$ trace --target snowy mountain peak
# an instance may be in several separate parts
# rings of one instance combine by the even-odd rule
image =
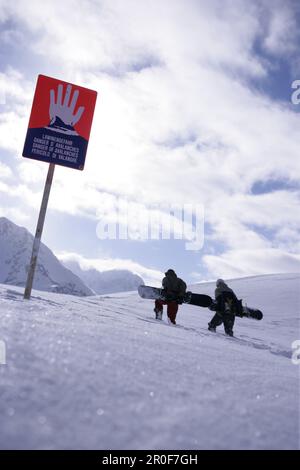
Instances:
[[[33,237],[26,229],[15,224],[5,217],[0,217],[0,282],[20,286],[24,286],[26,281],[28,267],[30,260],[33,241]],[[45,245],[41,243],[34,281],[33,288],[41,290],[64,293],[83,296],[94,294],[78,277],[60,263],[51,250]]]
[[[18,226],[11,221],[5,217],[0,217],[0,235],[7,235],[12,234],[16,232],[16,230],[19,230],[19,232],[23,231],[24,233],[26,232],[28,233],[26,229]]]
[[[106,294],[136,290],[139,285],[144,284],[143,280],[139,275],[135,274],[128,270],[122,269],[113,269],[105,271],[99,271],[95,268],[87,269],[83,269],[77,261],[64,261],[64,265],[70,269],[91,289],[97,294]]]

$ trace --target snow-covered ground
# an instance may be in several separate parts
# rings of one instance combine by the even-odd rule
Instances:
[[[34,291],[32,301],[23,301],[21,288],[0,285],[0,339],[6,343],[6,365],[0,365],[0,448],[5,449],[19,448],[48,449],[256,449],[299,449],[299,367],[291,363],[291,342],[300,338],[299,323],[300,299],[300,274],[253,277],[234,281],[228,284],[251,305],[261,307],[265,316],[262,322],[237,318],[235,328],[236,338],[226,338],[221,327],[216,335],[207,331],[207,325],[212,313],[205,309],[185,305],[180,307],[177,328],[153,320],[152,302],[139,298],[136,293],[81,298],[65,295]],[[193,287],[194,292],[213,293],[213,284],[199,284]]]

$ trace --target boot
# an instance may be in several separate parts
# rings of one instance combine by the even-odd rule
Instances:
[[[211,320],[208,324],[208,327],[209,331],[216,332],[216,327],[220,326],[223,322],[223,318],[221,314],[218,312],[217,311]]]
[[[154,310],[156,317],[157,320],[162,320],[163,311],[159,309],[155,308],[154,309]]]
[[[212,326],[209,322],[208,325],[208,330],[214,332],[216,332],[216,327]]]
[[[224,326],[225,334],[232,337],[233,335],[233,329],[235,318],[233,315],[226,315],[224,321]]]
[[[232,330],[225,330],[225,334],[231,337],[235,336],[234,335]]]

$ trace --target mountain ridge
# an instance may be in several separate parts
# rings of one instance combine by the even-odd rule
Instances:
[[[25,286],[34,237],[26,228],[19,226],[5,217],[0,217],[0,282],[6,284],[20,286]],[[41,242],[34,280],[33,284],[33,288],[40,290],[59,293],[66,293],[79,296],[87,296],[94,294],[84,283],[80,278],[62,264],[54,254],[45,244]]]

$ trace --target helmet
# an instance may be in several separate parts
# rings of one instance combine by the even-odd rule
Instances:
[[[218,279],[216,282],[216,286],[219,287],[220,285],[224,285],[225,283],[226,282],[222,279]]]

